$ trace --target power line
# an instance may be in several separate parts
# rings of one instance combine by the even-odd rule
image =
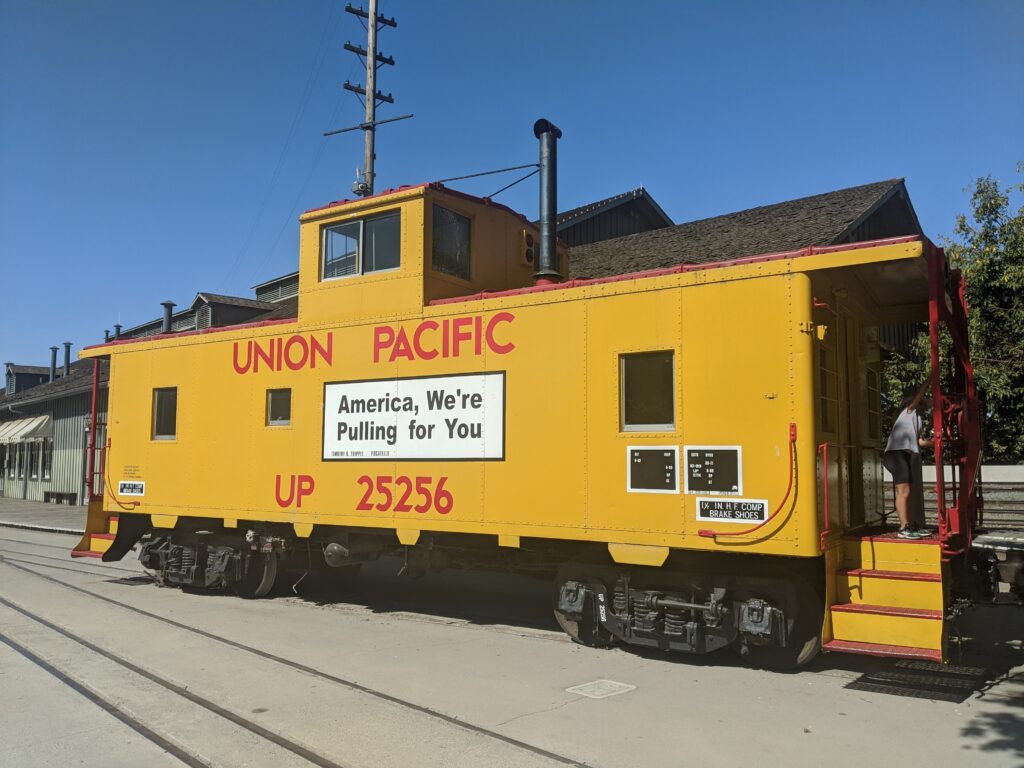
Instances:
[[[528,168],[539,168],[539,163],[531,163],[494,170],[436,180],[439,184],[447,182],[474,178]]]
[[[324,25],[319,43],[315,54],[295,113],[292,120],[283,145],[257,213],[239,250],[216,290],[224,287],[246,253],[263,217],[273,191],[282,171],[285,159],[292,144],[300,119],[308,104],[315,83],[326,59],[326,43],[333,36],[334,28],[340,21],[340,16],[334,20],[336,5],[332,5]]]

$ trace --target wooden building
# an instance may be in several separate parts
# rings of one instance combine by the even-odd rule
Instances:
[[[0,396],[0,497],[77,504],[84,504],[86,452],[91,403],[92,361],[74,362],[56,379]],[[100,416],[97,444],[102,447],[106,414],[108,368],[105,362],[101,367],[98,409]]]

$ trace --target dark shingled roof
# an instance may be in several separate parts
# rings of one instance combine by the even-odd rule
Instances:
[[[202,301],[212,304],[217,304],[249,308],[264,309],[270,310],[274,307],[274,303],[241,297],[237,297],[218,294],[207,292],[199,292],[191,305],[193,309]]]
[[[246,322],[260,322],[272,320],[280,320],[297,318],[299,296],[289,298],[269,305],[274,308],[267,312],[256,316]]]
[[[560,228],[578,223],[617,205],[638,199],[646,200],[659,216],[665,220],[666,224],[672,226],[673,222],[642,186],[635,189],[559,213],[556,219],[556,224]],[[534,223],[539,225],[539,221]]]
[[[571,276],[575,278],[596,278],[687,264],[709,263],[765,253],[796,250],[812,245],[834,245],[896,191],[903,188],[903,178],[883,181],[803,198],[575,247],[570,250]]]
[[[91,391],[93,363],[91,359],[72,362],[69,375],[58,379],[53,382],[44,383],[11,395],[0,397],[0,410],[5,409],[10,406],[23,405],[38,401],[43,401],[78,393]],[[109,377],[109,362],[103,359],[100,366],[100,377],[101,387],[105,387]]]
[[[12,363],[7,363],[6,366],[9,371],[14,374],[49,375],[49,367],[43,366],[24,365]],[[62,373],[62,368],[58,365],[58,375]]]

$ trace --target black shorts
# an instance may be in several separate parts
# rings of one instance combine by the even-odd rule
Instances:
[[[911,484],[913,475],[911,461],[911,452],[902,450],[885,451],[883,458],[883,464],[892,476],[893,480],[896,484]]]

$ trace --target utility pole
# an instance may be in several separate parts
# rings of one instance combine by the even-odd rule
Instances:
[[[369,0],[369,11],[346,4],[345,11],[365,20],[368,34],[366,49],[346,41],[344,48],[365,60],[366,70],[366,87],[345,81],[343,88],[363,98],[365,109],[365,121],[359,125],[327,132],[323,135],[328,136],[360,129],[364,131],[364,163],[362,172],[357,172],[357,177],[353,185],[353,193],[363,196],[374,194],[375,168],[375,132],[377,125],[412,118],[410,114],[378,121],[375,116],[378,102],[394,104],[394,96],[377,91],[377,68],[382,65],[394,66],[394,58],[379,54],[377,50],[377,33],[384,27],[397,28],[397,21],[377,14],[377,0]]]

